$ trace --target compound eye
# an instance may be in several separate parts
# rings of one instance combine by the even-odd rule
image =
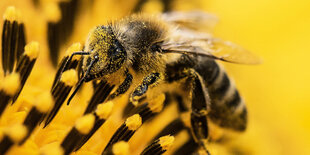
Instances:
[[[114,59],[120,58],[120,57],[124,56],[125,52],[125,51],[122,45],[116,40],[115,41],[113,45],[110,49],[109,51],[109,55]]]

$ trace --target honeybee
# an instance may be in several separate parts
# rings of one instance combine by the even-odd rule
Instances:
[[[201,12],[189,12],[187,13],[175,12],[155,16],[141,15],[134,15],[112,22],[107,25],[100,25],[91,30],[86,41],[84,51],[73,53],[68,61],[69,62],[74,55],[83,55],[82,76],[68,102],[69,103],[73,96],[84,82],[96,80],[103,80],[108,84],[116,86],[116,89],[109,94],[109,99],[115,98],[123,94],[129,94],[129,102],[136,106],[141,98],[148,99],[155,97],[160,94],[164,93],[177,98],[181,113],[190,113],[190,123],[189,127],[193,139],[197,144],[206,150],[205,143],[209,136],[208,124],[211,122],[219,127],[236,131],[245,131],[247,122],[247,112],[246,107],[238,91],[229,78],[225,71],[215,60],[218,60],[235,63],[252,64],[260,63],[260,59],[250,53],[246,50],[232,43],[218,39],[207,33],[214,25],[216,18],[208,14]],[[208,31],[201,32],[203,29]]]

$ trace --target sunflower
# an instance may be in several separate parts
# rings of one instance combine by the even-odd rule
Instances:
[[[121,111],[125,108],[127,95],[114,100],[102,103],[108,94],[102,90],[110,90],[114,88],[103,81],[96,81],[83,87],[71,104],[67,106],[63,104],[72,89],[77,83],[79,76],[79,70],[77,70],[81,57],[75,57],[67,64],[71,54],[82,50],[84,38],[91,27],[100,23],[106,23],[109,19],[118,18],[137,11],[154,12],[171,10],[172,1],[140,1],[131,3],[127,5],[126,1],[121,1],[117,4],[111,1],[83,1],[79,0],[65,1],[18,1],[11,4],[4,4],[5,8],[3,26],[1,88],[1,105],[0,109],[1,119],[1,131],[2,135],[0,145],[0,154],[69,154],[73,152],[77,154],[131,154],[161,154],[165,152],[178,154],[196,150],[198,146],[190,139],[185,131],[174,135],[156,136],[164,127],[172,123],[178,114],[175,106],[167,106],[162,113],[165,96],[160,96],[140,109],[135,114],[124,119],[121,115]],[[227,152],[220,145],[210,144],[210,152]],[[150,121],[144,122],[154,115],[157,116]]]
[[[178,112],[174,103],[163,108],[164,97],[160,96],[153,103],[149,103],[144,110],[151,114],[151,120],[145,122],[150,116],[139,113],[123,118],[122,113],[126,105],[128,96],[123,96],[107,102],[103,102],[107,95],[102,92],[103,88],[111,90],[114,88],[101,81],[95,81],[84,85],[69,106],[64,104],[72,88],[76,85],[80,74],[78,68],[80,64],[81,57],[74,57],[67,68],[63,67],[73,52],[81,51],[86,37],[90,29],[99,24],[103,25],[112,20],[118,19],[134,12],[156,13],[177,10],[205,9],[208,4],[202,0],[187,1],[183,0],[143,0],[131,1],[121,0],[117,1],[109,0],[18,0],[14,1],[1,1],[0,9],[4,19],[0,22],[2,26],[2,35],[0,81],[0,154],[49,154],[53,155],[70,154],[90,155],[95,154],[115,154],[119,155],[132,154],[185,154],[195,151],[198,147],[190,138],[186,130],[174,135],[155,136],[178,117]],[[208,149],[211,154],[258,154],[262,153],[273,154],[280,152],[272,142],[265,141],[267,136],[264,129],[260,129],[254,120],[250,125],[250,129],[240,138],[213,142],[208,144]],[[221,136],[222,132],[215,130],[210,134]],[[102,103],[90,106],[90,103],[98,103]],[[232,137],[236,136],[232,133]]]

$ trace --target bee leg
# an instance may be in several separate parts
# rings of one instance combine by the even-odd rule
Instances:
[[[208,127],[207,120],[208,108],[210,104],[210,99],[203,80],[199,74],[194,70],[190,68],[189,72],[189,76],[188,81],[192,83],[192,100],[190,120],[191,122],[191,131],[194,139],[199,145],[203,147],[206,152],[208,152],[208,151],[205,146],[206,141],[208,137]]]
[[[136,105],[139,99],[143,97],[143,95],[145,95],[148,89],[148,87],[155,83],[159,80],[161,75],[159,74],[161,73],[151,73],[151,74],[144,78],[142,84],[141,84],[136,88],[135,89],[131,95],[130,96],[130,102],[131,102],[135,105]]]
[[[126,74],[126,78],[125,79],[113,94],[111,94],[108,100],[114,99],[116,97],[127,92],[127,91],[130,87],[132,83],[133,77],[130,73],[129,74],[127,70]]]

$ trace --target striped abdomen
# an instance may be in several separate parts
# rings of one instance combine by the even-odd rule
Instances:
[[[204,57],[200,57],[196,66],[194,67],[197,72],[202,76],[205,81],[211,100],[211,110],[208,116],[214,123],[224,128],[228,128],[236,130],[241,131],[245,130],[247,122],[247,110],[245,106],[244,102],[240,96],[238,91],[235,86],[229,78],[225,71],[212,59]]]

